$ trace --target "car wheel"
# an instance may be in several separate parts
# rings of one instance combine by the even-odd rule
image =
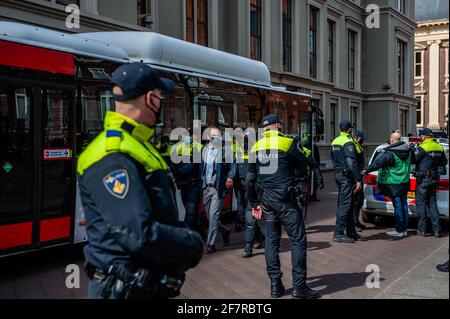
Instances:
[[[364,211],[362,213],[362,218],[363,222],[368,223],[375,224],[378,219],[377,217],[379,216],[371,214],[370,214]]]

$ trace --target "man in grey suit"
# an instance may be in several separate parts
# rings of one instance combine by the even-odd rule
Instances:
[[[225,246],[229,245],[230,229],[221,223],[220,218],[224,198],[229,190],[233,189],[233,182],[237,172],[237,167],[232,154],[227,154],[221,137],[221,133],[219,129],[212,127],[205,133],[209,143],[202,149],[202,160],[201,171],[203,195],[203,201],[205,208],[206,215],[209,221],[209,228],[208,232],[207,245],[205,250],[205,254],[211,254],[217,251],[215,245],[219,230],[223,236],[223,241]]]

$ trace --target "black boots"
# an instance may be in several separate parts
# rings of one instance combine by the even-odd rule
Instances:
[[[292,294],[292,297],[295,299],[317,299],[321,297],[319,293],[318,292],[311,289],[308,286],[304,285],[306,286],[302,288],[298,287],[294,287]]]
[[[249,258],[253,256],[253,244],[249,243],[246,243],[244,248],[243,257],[245,258]]]
[[[342,234],[343,235],[334,235],[333,241],[335,242],[346,243],[353,243],[355,242],[354,238],[352,238]]]
[[[436,267],[437,270],[443,272],[447,272],[448,274],[449,270],[449,261],[446,262],[446,263],[438,265]]]
[[[285,287],[283,285],[281,280],[271,281],[271,297],[274,298],[279,298],[283,295],[285,291]]]

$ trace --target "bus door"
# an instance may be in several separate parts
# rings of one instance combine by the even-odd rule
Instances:
[[[73,127],[73,93],[71,89],[66,89],[37,86],[25,86],[19,82],[0,82],[0,254],[36,248],[70,241],[72,234],[71,229],[74,200],[73,180],[74,176],[74,160],[72,154],[74,148]]]

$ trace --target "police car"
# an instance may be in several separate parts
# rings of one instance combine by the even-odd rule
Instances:
[[[394,208],[391,199],[378,193],[376,179],[377,181],[377,172],[373,172],[365,176],[364,183],[364,192],[365,198],[363,208],[363,220],[366,222],[373,223],[378,216],[394,216]],[[441,179],[437,188],[437,203],[441,219],[448,221],[449,219],[449,177],[448,166],[441,174]],[[416,179],[411,173],[411,188],[408,194],[408,204],[410,216],[417,217],[416,212],[416,200],[415,196],[416,192]],[[447,158],[449,157],[449,139],[434,139],[444,148]],[[370,161],[369,165],[375,160],[381,150],[388,146],[388,144],[384,144],[377,147]],[[403,138],[402,140],[408,144],[413,143],[419,145],[422,139],[415,137],[410,138]],[[416,165],[412,165],[411,171],[414,172]]]

